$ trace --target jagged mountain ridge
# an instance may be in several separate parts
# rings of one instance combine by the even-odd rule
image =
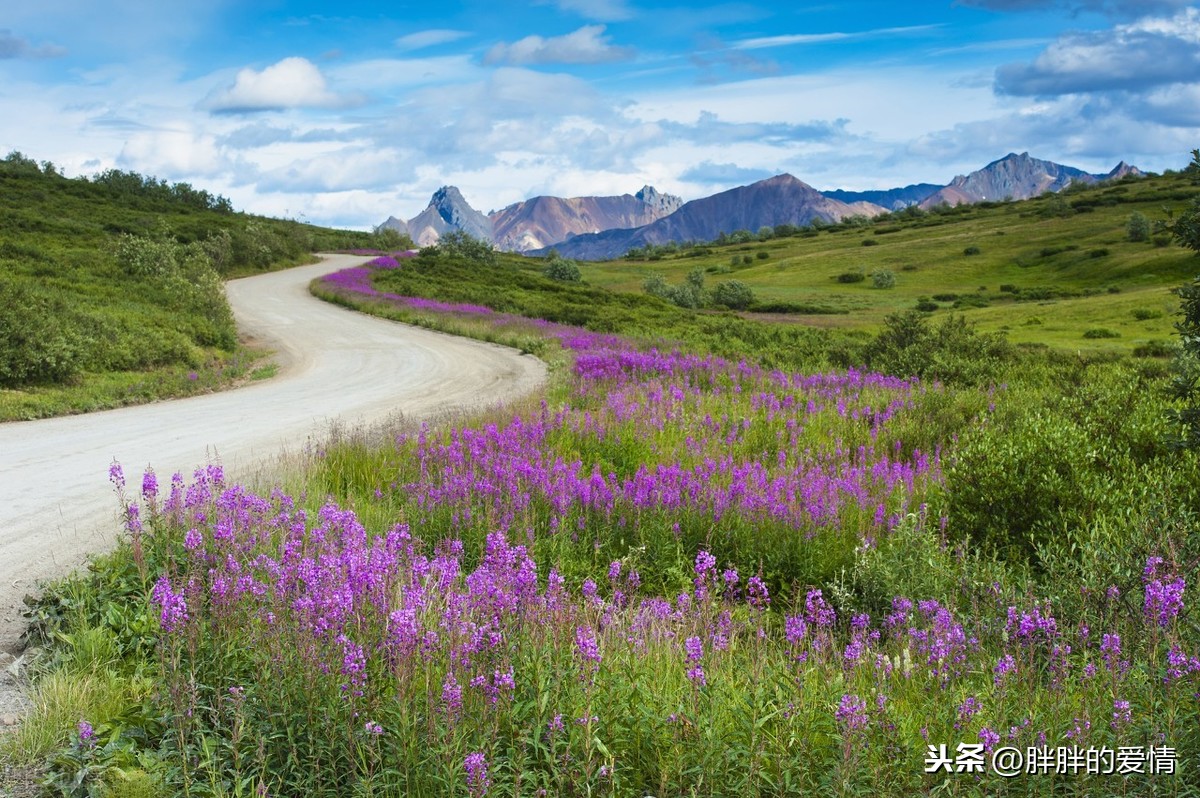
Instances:
[[[820,192],[787,173],[688,203],[646,185],[633,196],[564,198],[539,196],[485,215],[473,209],[455,186],[445,186],[435,192],[426,210],[407,222],[392,216],[380,226],[411,235],[420,247],[435,243],[448,230],[461,229],[504,250],[538,255],[554,248],[565,256],[591,260],[618,257],[634,247],[678,241],[705,241],[741,229],[752,230],[782,224],[805,225],[817,218],[833,222],[852,215],[873,215],[917,204],[925,210],[944,203],[954,205],[1004,199],[1024,199],[1060,190],[1074,182],[1092,183],[1143,174],[1123,161],[1106,174],[1094,174],[1024,154],[1011,153],[968,175],[960,175],[944,187],[923,183],[887,190],[854,192],[841,190]]]
[[[651,186],[645,186],[634,195],[564,198],[541,196],[509,206],[490,215],[493,225],[492,240],[500,250],[524,252],[550,247],[575,235],[613,229],[642,227],[672,213],[682,205],[682,199],[673,195],[661,194]]]
[[[407,222],[392,215],[375,229],[392,229],[410,236],[419,247],[433,245],[449,230],[462,230],[476,238],[492,242],[500,250],[521,252],[547,247],[574,235],[618,228],[638,228],[676,211],[684,203],[680,197],[661,193],[648,184],[632,195],[566,198],[541,196],[517,203],[486,215],[474,209],[455,186],[444,186],[434,193],[427,207]]]
[[[783,174],[686,203],[679,210],[648,225],[630,230],[612,230],[594,234],[580,235],[554,245],[562,256],[584,260],[601,260],[620,256],[632,248],[675,241],[707,241],[715,239],[721,234],[742,230],[758,231],[761,227],[788,224],[804,227],[817,218],[830,222],[854,215],[877,215],[884,212],[883,208],[867,203],[849,204],[827,197],[790,174]]]
[[[1057,192],[1076,182],[1089,184],[1131,175],[1140,175],[1141,171],[1122,162],[1107,174],[1091,174],[1079,169],[1032,157],[1026,152],[1021,154],[1011,153],[968,175],[957,176],[946,186],[931,194],[919,203],[919,208],[928,209],[944,203],[951,205],[968,204],[985,201],[1016,200],[1032,198],[1048,192]]]
[[[825,196],[850,204],[857,202],[867,202],[891,210],[900,210],[911,205],[917,204],[943,187],[936,184],[920,183],[898,188],[883,190],[852,191],[844,190],[822,191]]]

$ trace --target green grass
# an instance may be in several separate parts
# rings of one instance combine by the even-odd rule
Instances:
[[[226,201],[185,185],[172,186],[131,173],[109,172],[95,179],[69,179],[16,153],[0,161],[0,422],[87,411],[219,389],[242,379],[252,357],[239,350],[219,280],[311,261],[313,250],[366,246],[373,240],[369,234],[328,230],[295,222],[234,213]],[[132,242],[157,265],[173,260],[172,273],[139,271],[120,253],[122,242]]]
[[[1136,346],[1172,335],[1172,316],[1178,305],[1169,291],[1200,271],[1200,260],[1188,249],[1127,240],[1128,216],[1138,211],[1153,220],[1166,220],[1164,209],[1178,211],[1200,192],[1183,173],[1124,181],[1021,202],[987,203],[912,218],[902,213],[888,215],[863,226],[834,225],[818,233],[743,244],[709,245],[652,260],[619,260],[580,264],[587,283],[624,292],[639,292],[646,276],[660,273],[669,283],[680,283],[691,269],[705,269],[708,287],[732,278],[750,285],[760,302],[785,302],[825,306],[848,313],[786,316],[796,323],[848,330],[875,331],[888,314],[915,307],[919,298],[951,293],[980,300],[986,307],[954,307],[952,302],[939,302],[934,315],[960,311],[984,331],[1004,330],[1013,343],[1039,343],[1063,350],[1131,352]],[[887,268],[896,274],[896,287],[882,292],[869,282],[839,283],[839,274],[868,273]],[[1083,339],[1083,333],[1091,327],[1107,327],[1122,334],[1118,340]],[[999,286],[1010,285],[1027,294],[1039,290],[1060,296],[1030,302]],[[1138,320],[1129,315],[1138,306],[1163,312],[1159,318]],[[731,267],[731,257],[750,255],[749,261]]]

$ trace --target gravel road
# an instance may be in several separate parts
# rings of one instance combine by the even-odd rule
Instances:
[[[226,392],[70,417],[0,424],[0,652],[15,652],[20,645],[22,596],[36,590],[39,581],[65,574],[113,542],[116,534],[118,508],[107,470],[114,459],[123,465],[131,490],[139,490],[142,471],[151,465],[165,487],[174,471],[189,473],[215,456],[229,475],[247,474],[289,445],[294,450],[309,437],[323,435],[334,421],[351,427],[378,422],[401,411],[406,419],[431,418],[446,412],[487,406],[530,392],[545,380],[545,367],[540,361],[506,348],[385,321],[317,300],[308,293],[307,283],[322,274],[364,262],[362,257],[333,255],[318,264],[228,282],[227,293],[242,334],[277,352],[278,376]]]

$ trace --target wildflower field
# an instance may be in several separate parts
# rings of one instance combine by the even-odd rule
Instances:
[[[569,290],[529,273],[501,273],[520,293],[475,288],[451,255],[390,256],[328,278],[313,291],[348,305],[539,352],[554,368],[546,394],[475,419],[326,442],[274,486],[232,484],[217,465],[169,478],[110,471],[125,514],[126,542],[87,576],[53,590],[36,611],[63,667],[98,677],[118,698],[93,707],[58,740],[50,779],[64,794],[552,796],[899,795],[1200,795],[1200,614],[1196,603],[1198,458],[1166,446],[1162,368],[1009,351],[917,380],[841,366],[816,337],[755,327],[733,317],[674,316],[653,301],[609,306],[580,286],[539,307],[539,293]],[[529,309],[552,306],[581,314],[574,323]],[[617,333],[619,313],[645,321]]]

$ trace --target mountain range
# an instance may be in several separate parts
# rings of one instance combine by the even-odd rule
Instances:
[[[815,221],[836,222],[853,215],[873,216],[915,205],[923,209],[988,201],[1025,199],[1060,190],[1074,183],[1093,183],[1143,174],[1122,161],[1108,173],[1095,174],[1023,154],[1011,153],[970,174],[957,176],[946,186],[924,183],[888,190],[855,192],[838,190],[821,192],[787,173],[685,203],[679,198],[646,186],[633,195],[566,198],[539,196],[486,215],[472,208],[455,186],[445,186],[435,192],[427,208],[407,222],[392,216],[380,226],[409,234],[418,246],[429,246],[450,230],[462,230],[475,237],[492,242],[498,249],[538,255],[553,249],[566,257],[592,261],[620,257],[632,248],[686,241],[709,241],[738,230],[752,231],[785,224],[805,227]]]
[[[661,193],[651,186],[645,186],[634,195],[568,198],[541,196],[517,203],[485,215],[470,206],[456,187],[446,185],[434,193],[428,206],[419,214],[406,222],[393,216],[379,226],[408,234],[418,246],[432,245],[449,230],[460,229],[477,238],[489,241],[503,251],[526,252],[542,249],[573,236],[618,228],[622,229],[639,228],[675,212],[684,203],[680,197]]]

